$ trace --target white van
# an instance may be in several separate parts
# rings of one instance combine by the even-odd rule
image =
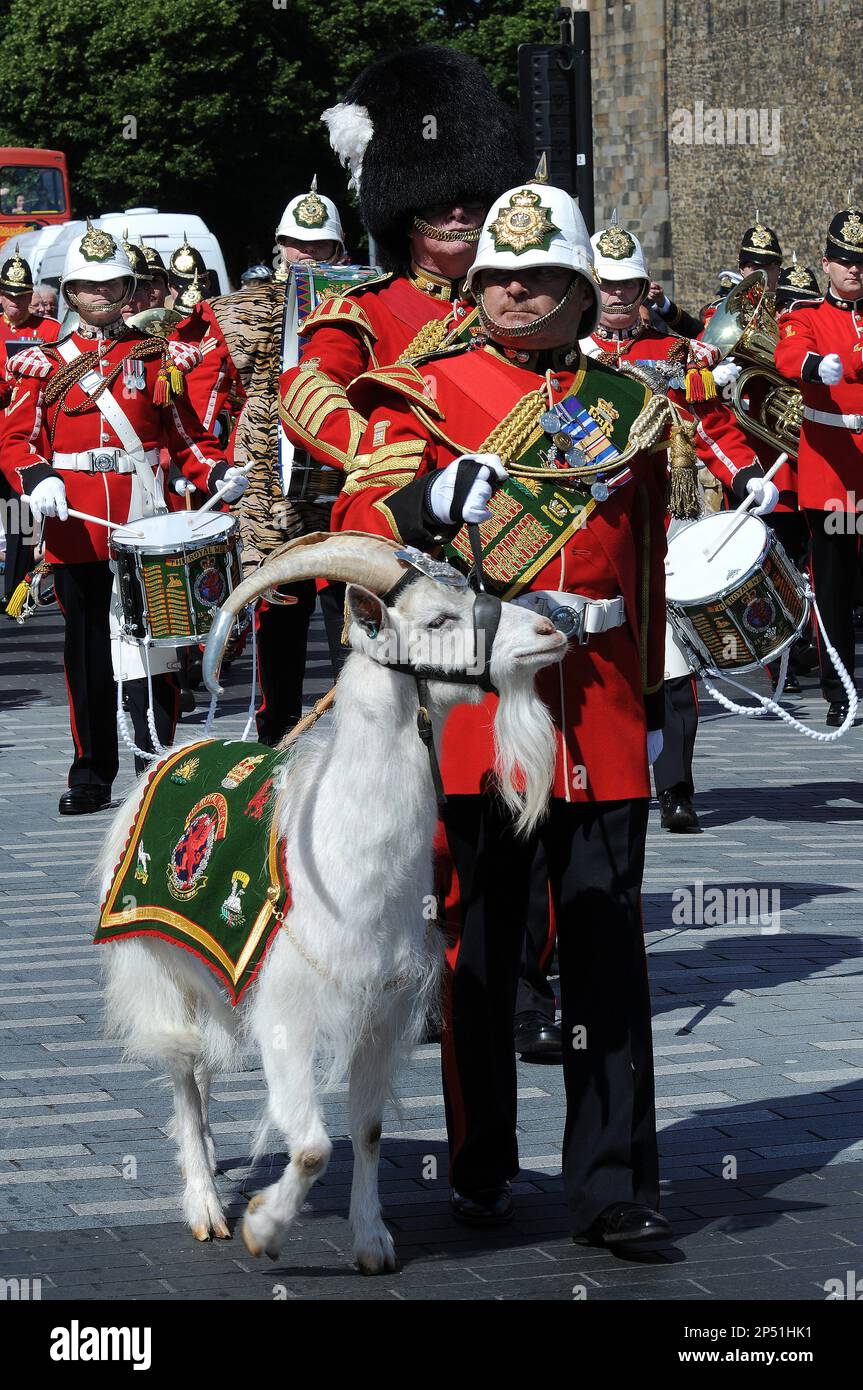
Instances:
[[[128,239],[136,243],[141,238],[159,252],[166,265],[172,252],[182,244],[184,238],[201,253],[207,268],[213,272],[215,293],[229,293],[231,288],[219,242],[200,217],[193,214],[160,213],[155,208],[131,208],[124,211],[107,213],[93,220],[95,226],[104,228],[119,240],[128,228]],[[67,249],[73,239],[85,231],[85,221],[73,221],[63,224],[49,226],[11,239],[0,253],[11,254],[13,241],[18,241],[21,256],[30,262],[35,283],[48,283],[59,286]]]

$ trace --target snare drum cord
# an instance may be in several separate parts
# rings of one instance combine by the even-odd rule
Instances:
[[[768,713],[773,713],[805,736],[822,743],[830,743],[843,736],[854,722],[858,706],[858,698],[855,686],[839,656],[829,639],[813,592],[807,584],[807,592],[823,638],[825,649],[839,676],[848,698],[848,712],[841,726],[829,734],[810,728],[797,719],[775,701],[754,692],[725,674],[714,669],[709,672],[702,670],[700,674],[710,694],[729,712],[752,718]],[[711,674],[758,700],[760,707],[740,706],[722,694],[710,680]],[[790,646],[783,654],[777,690],[781,693],[785,681],[790,651]]]
[[[251,690],[247,721],[240,741],[247,741],[255,723],[257,696],[257,660],[256,627],[255,616],[253,611],[251,617],[252,674],[251,681]]]

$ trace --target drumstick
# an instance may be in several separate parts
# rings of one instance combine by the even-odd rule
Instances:
[[[89,514],[69,508],[68,516],[105,527],[110,530],[119,529],[126,529],[127,523],[115,522]],[[129,535],[141,539],[145,533],[138,531],[129,531]],[[30,496],[22,493],[22,500],[28,503],[31,501]]]
[[[207,502],[194,513],[195,519],[199,518],[222,501],[222,491],[220,490]],[[242,473],[247,473],[253,466],[253,461],[251,461],[239,469]],[[196,530],[200,528],[196,525],[191,528]]]
[[[734,514],[734,519],[712,551],[706,548],[702,551],[708,563],[712,562],[720,551],[741,526],[746,513],[753,504],[755,500],[754,494],[750,493]],[[777,471],[788,459],[787,452],[781,454],[767,472],[763,476],[761,481],[770,480]]]

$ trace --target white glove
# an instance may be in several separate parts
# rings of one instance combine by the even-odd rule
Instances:
[[[64,483],[58,479],[48,478],[37,484],[29,496],[29,505],[34,516],[56,518],[62,521],[68,520],[68,508],[67,497]]]
[[[439,473],[433,482],[429,493],[428,504],[435,517],[441,522],[448,525],[459,521],[472,522],[482,522],[491,518],[488,503],[493,491],[491,479],[505,480],[508,475],[498,455],[490,453],[461,455]],[[460,517],[453,517],[451,511],[459,465],[466,461],[473,461],[483,464],[464,501]]]
[[[753,495],[757,504],[751,511],[753,515],[758,516],[765,515],[773,511],[779,501],[779,491],[777,487],[772,481],[759,478],[752,478],[746,485],[747,492]]]
[[[193,493],[197,491],[196,485],[184,477],[180,477],[173,482],[172,487],[175,494],[182,497],[189,493]]]
[[[822,382],[829,386],[838,384],[843,378],[843,369],[841,361],[837,353],[831,353],[824,356],[818,366],[818,374]]]
[[[737,380],[742,370],[740,364],[726,360],[719,363],[713,370],[713,375],[715,383],[718,387],[722,387]]]
[[[248,488],[248,479],[243,470],[237,467],[230,467],[225,474],[223,479],[218,486],[219,495],[223,501],[230,503],[237,501]]]
[[[661,753],[663,748],[664,739],[662,730],[647,731],[647,753],[649,765],[653,765]]]

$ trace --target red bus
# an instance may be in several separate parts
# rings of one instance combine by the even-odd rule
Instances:
[[[69,186],[65,155],[59,151],[18,147],[0,147],[0,243],[11,237],[52,224],[68,222],[71,216]]]

